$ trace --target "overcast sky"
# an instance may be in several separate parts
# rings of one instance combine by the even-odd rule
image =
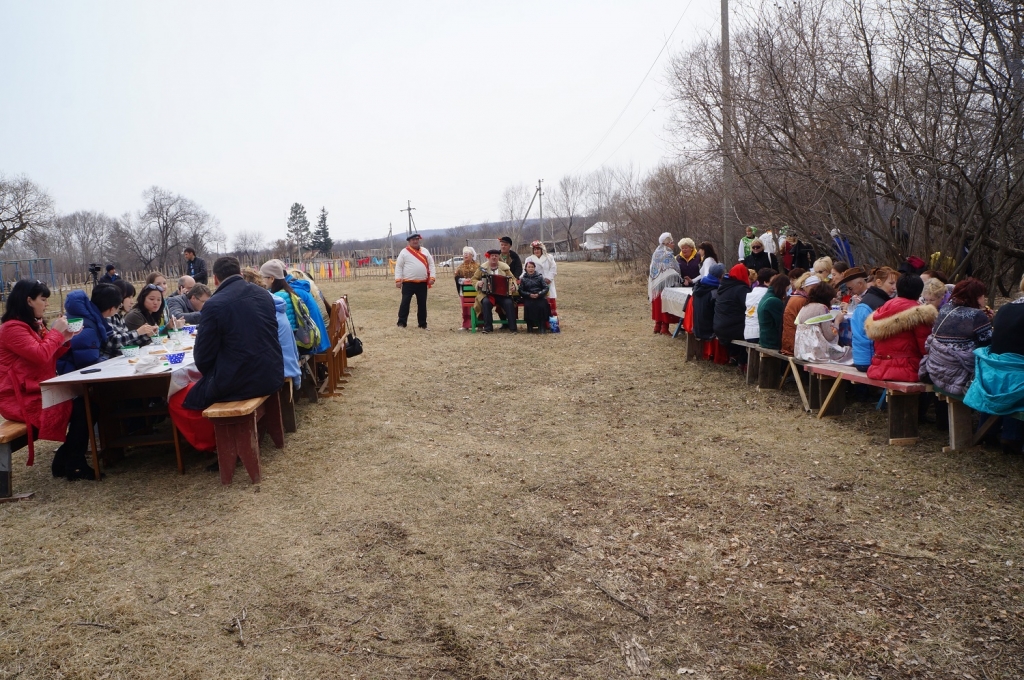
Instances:
[[[411,199],[417,226],[424,230],[497,219],[501,194],[509,184],[551,182],[570,172],[588,172],[603,164],[651,167],[668,154],[664,93],[670,52],[718,30],[719,0],[635,0],[341,3],[325,2],[71,2],[0,0],[4,39],[0,117],[0,173],[27,175],[50,192],[62,213],[88,208],[116,215],[142,207],[141,192],[152,184],[192,198],[217,217],[227,235],[256,229],[269,238],[282,238],[291,203],[303,203],[313,222],[321,206],[328,208],[332,237],[339,239],[384,236],[391,221],[404,232],[406,199]],[[671,43],[617,124],[613,125],[682,16]]]

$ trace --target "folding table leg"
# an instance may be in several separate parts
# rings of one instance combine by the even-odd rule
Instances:
[[[791,358],[788,363],[795,379],[804,408],[806,412],[810,412],[811,410],[809,403],[807,394],[804,388],[799,369]]]

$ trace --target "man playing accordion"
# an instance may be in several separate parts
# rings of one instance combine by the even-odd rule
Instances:
[[[483,322],[483,333],[490,333],[493,329],[493,311],[496,306],[502,309],[508,322],[508,330],[516,333],[516,304],[512,297],[516,291],[516,280],[507,264],[500,261],[501,250],[493,249],[486,252],[487,258],[473,276],[472,280],[479,293],[476,304],[480,306],[477,311]]]

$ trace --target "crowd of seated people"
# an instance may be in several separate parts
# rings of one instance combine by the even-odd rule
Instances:
[[[11,288],[0,328],[0,417],[26,423],[32,430],[32,437],[63,442],[56,452],[51,466],[53,475],[76,479],[95,479],[86,457],[89,442],[85,405],[82,397],[43,409],[39,384],[51,377],[87,368],[121,355],[123,347],[148,345],[164,334],[190,324],[198,326],[193,352],[195,381],[172,396],[167,405],[175,426],[198,451],[214,452],[216,447],[212,424],[202,416],[203,409],[216,402],[240,400],[269,394],[279,389],[285,378],[291,378],[297,388],[301,382],[299,354],[326,351],[329,344],[323,313],[310,292],[309,281],[294,278],[277,259],[265,264],[258,285],[243,279],[237,258],[221,257],[212,265],[213,290],[189,276],[180,277],[176,294],[166,298],[167,278],[154,271],[139,291],[110,268],[105,282],[96,284],[90,293],[74,289],[65,297],[63,313],[48,325],[45,315],[51,292],[43,282],[22,280]],[[67,318],[82,319],[82,330],[70,331]],[[29,444],[31,463],[34,446]]]
[[[670,234],[663,234],[652,259],[649,288],[656,333],[664,333],[670,320],[661,311],[658,298],[668,286],[692,285],[692,331],[698,339],[717,342],[726,349],[730,360],[745,369],[745,348],[733,344],[741,339],[807,362],[829,362],[851,365],[874,381],[931,382],[937,391],[962,400],[980,413],[1000,416],[1003,450],[1020,454],[1024,424],[1013,415],[1024,412],[1024,295],[995,313],[984,304],[989,292],[983,281],[969,277],[952,284],[941,270],[925,270],[923,260],[908,257],[898,270],[883,266],[870,270],[826,257],[814,258],[813,247],[802,242],[795,232],[784,228],[778,257],[768,257],[766,244],[776,245],[770,231],[759,237],[750,229],[740,247],[744,255],[730,270],[716,260],[712,244],[682,239],[676,256]],[[933,395],[923,395],[921,414],[934,405],[937,424],[945,422],[945,408],[937,404]],[[752,267],[769,263],[784,267]]]

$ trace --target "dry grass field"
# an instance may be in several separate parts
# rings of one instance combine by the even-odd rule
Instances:
[[[187,476],[178,476],[169,450],[134,451],[99,484],[49,478],[50,443],[39,446],[41,465],[26,469],[24,451],[16,455],[15,491],[35,490],[35,500],[0,506],[0,678],[622,678],[1018,678],[1023,676],[1024,465],[994,451],[942,454],[942,434],[927,426],[920,444],[902,449],[885,444],[885,417],[870,405],[853,405],[842,418],[818,421],[800,412],[795,391],[757,393],[732,368],[682,362],[682,342],[652,335],[645,288],[617,278],[612,264],[578,263],[562,266],[559,282],[563,334],[542,336],[462,334],[453,284],[446,279],[430,294],[430,331],[395,328],[398,293],[386,279],[325,286],[329,294],[348,292],[366,349],[342,398],[299,407],[299,429],[279,452],[265,442],[263,484],[254,487],[241,468],[227,488],[192,453]]]

